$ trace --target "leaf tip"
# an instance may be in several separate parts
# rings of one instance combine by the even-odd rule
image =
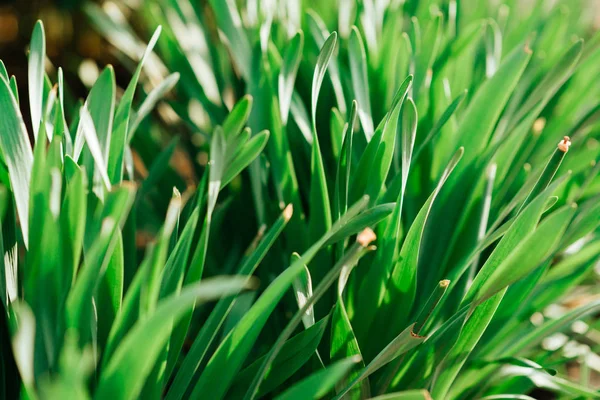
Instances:
[[[360,354],[356,354],[356,355],[349,357],[349,359],[351,362],[356,364],[362,361],[363,360],[361,355]]]
[[[563,140],[560,141],[558,145],[558,148],[561,152],[566,153],[567,153],[571,144],[570,137],[568,136],[564,136]]]
[[[285,221],[288,222],[291,218],[293,214],[293,206],[292,204],[288,204],[283,211],[283,216]]]
[[[368,247],[370,243],[376,239],[376,235],[374,232],[371,228],[365,228],[364,230],[357,235],[357,242],[363,247]]]

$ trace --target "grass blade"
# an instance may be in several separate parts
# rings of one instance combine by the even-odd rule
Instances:
[[[30,45],[28,61],[28,87],[30,108],[34,137],[37,141],[38,134],[42,120],[44,92],[44,85],[46,49],[44,27],[42,21],[38,20],[35,24]]]
[[[171,331],[171,324],[164,322],[169,321],[174,322],[179,318],[196,303],[210,301],[237,292],[248,287],[248,281],[244,278],[229,277],[208,279],[185,289],[180,293],[162,301],[154,313],[144,320],[140,320],[132,329],[117,348],[111,360],[103,371],[94,398],[99,399],[111,398],[116,399],[133,399],[137,397],[142,388],[145,378],[154,364],[152,360],[156,359],[165,345]],[[144,363],[138,362],[141,357],[145,359]]]
[[[23,238],[25,246],[28,247],[28,233],[30,184],[33,162],[33,153],[30,145],[28,136],[21,113],[9,86],[7,81],[0,79],[0,109],[4,110],[2,118],[0,120],[0,147],[6,163],[9,174],[10,181],[15,200],[18,215],[21,222],[21,228],[23,232]]]
[[[357,356],[336,362],[324,370],[317,372],[294,385],[283,393],[276,397],[277,400],[303,400],[307,398],[315,399],[319,399],[327,395],[337,382],[346,375],[359,360]]]

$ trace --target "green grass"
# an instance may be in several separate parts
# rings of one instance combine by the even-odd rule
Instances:
[[[525,4],[521,2],[413,1],[284,1],[278,2],[219,0],[150,0],[139,4],[128,21],[89,2],[84,12],[133,74],[127,87],[118,87],[112,66],[104,68],[85,100],[74,100],[59,68],[46,68],[44,24],[35,24],[28,54],[31,133],[25,127],[14,80],[0,63],[0,202],[1,238],[0,399],[183,399],[192,398],[365,399],[529,399],[535,389],[553,392],[557,398],[600,398],[592,378],[598,371],[600,296],[597,265],[600,260],[600,112],[600,34],[593,29],[586,1]]]

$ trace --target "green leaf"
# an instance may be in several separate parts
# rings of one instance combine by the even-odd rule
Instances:
[[[548,186],[554,177],[560,166],[567,152],[570,141],[566,138],[561,141],[549,160],[547,164],[536,182],[534,187],[528,195],[521,207],[522,210],[525,206]]]
[[[269,138],[269,132],[265,130],[253,136],[240,150],[237,154],[233,156],[233,160],[225,167],[221,184],[221,188],[225,187],[226,185],[257,158],[261,153],[266,145]]]
[[[192,393],[192,397],[200,393],[206,393],[207,389],[214,398],[218,399],[224,396],[235,375],[241,366],[255,342],[266,321],[285,292],[291,285],[294,280],[303,269],[305,265],[310,262],[331,236],[335,234],[348,220],[356,216],[366,205],[368,197],[350,208],[343,218],[336,222],[332,227],[320,240],[315,243],[297,260],[284,271],[270,284],[250,310],[225,338],[208,363]],[[261,383],[258,379],[263,377],[258,375],[254,383]],[[270,355],[277,355],[272,350]]]
[[[407,85],[406,90],[402,93],[399,101],[395,102],[394,107],[386,118],[381,137],[381,141],[372,166],[365,192],[374,201],[377,199],[387,176],[390,168],[395,151],[397,136],[401,137],[402,151],[402,169],[403,183],[399,200],[402,202],[408,176],[417,127],[417,121],[418,119],[416,106],[410,97],[404,104],[405,95],[406,96],[411,85]],[[400,111],[402,108],[402,113],[400,118]],[[398,130],[402,133],[397,135]]]
[[[327,395],[337,382],[344,377],[359,360],[358,357],[353,357],[339,361],[326,368],[311,375],[288,389],[275,398],[278,400],[303,400],[307,398],[315,399],[319,399]]]
[[[246,95],[238,101],[225,120],[223,124],[223,129],[225,137],[228,141],[238,136],[247,122],[251,112],[253,102],[253,98],[249,95]]]
[[[395,203],[388,203],[386,204],[381,204],[368,209],[353,218],[349,219],[346,223],[342,225],[336,233],[329,238],[326,244],[333,244],[347,237],[355,234],[367,227],[374,227],[381,221],[391,214],[396,205]]]
[[[455,113],[456,111],[464,101],[468,92],[466,90],[455,98],[449,106],[445,110],[442,115],[431,129],[423,140],[414,151],[411,161],[412,164],[419,160],[419,156],[423,150],[431,141],[436,135],[442,131],[442,129],[445,125]]]
[[[471,303],[481,288],[498,267],[523,239],[533,232],[545,208],[550,193],[553,193],[560,181],[556,181],[547,188],[541,193],[527,206],[523,210],[509,226],[507,231],[479,271],[463,300],[463,304]]]
[[[169,75],[154,88],[152,90],[145,99],[135,114],[135,117],[131,125],[128,130],[127,139],[127,143],[131,142],[132,138],[143,119],[147,117],[159,101],[169,92],[174,88],[179,81],[180,77],[178,72]]]
[[[441,303],[441,301],[451,281],[445,280],[441,280],[438,284],[427,301],[423,306],[415,319],[414,334],[424,336],[422,332],[425,325]],[[381,380],[384,384],[378,385],[384,389],[388,388],[397,374],[406,358],[402,357],[399,358],[390,366]]]
[[[93,318],[92,301],[93,294],[104,273],[102,267],[111,255],[118,237],[115,233],[124,223],[134,199],[135,191],[132,185],[126,185],[118,188],[107,197],[105,208],[106,217],[102,222],[102,226],[98,236],[87,254],[85,263],[78,275],[74,285],[68,296],[66,303],[66,319],[67,327],[76,329],[79,333],[80,343],[86,344],[90,337],[89,327]]]
[[[373,136],[374,129],[371,111],[369,83],[368,81],[366,53],[362,39],[357,27],[352,26],[348,44],[349,48],[349,56],[351,76],[355,98],[358,103],[358,115],[368,143]]]
[[[106,162],[109,156],[115,104],[116,88],[114,71],[112,66],[107,66],[100,75],[98,79],[94,84],[86,101],[86,109],[91,117],[95,130],[95,135],[98,143],[104,169],[104,174],[106,174]],[[90,145],[87,135],[86,140],[92,152],[92,145]],[[94,156],[95,160],[99,156]]]
[[[401,105],[408,93],[412,83],[413,78],[410,74],[402,83],[395,94],[390,111],[386,115],[377,128],[373,137],[365,149],[359,161],[351,188],[351,198],[357,198],[366,193],[368,186],[370,191],[374,191],[373,186],[377,189],[376,195],[379,195],[379,190],[381,189],[382,177],[385,178],[385,170],[389,170],[389,165],[381,161],[385,154],[391,162],[397,131],[397,123]],[[377,173],[378,186],[370,183],[372,173]],[[384,137],[384,129],[386,134]],[[380,166],[380,162],[384,164]]]
[[[416,335],[413,330],[415,324],[412,324],[403,331],[386,346],[345,388],[338,393],[335,399],[341,399],[355,385],[359,383],[379,369],[415,347],[424,341],[425,337]]]
[[[335,218],[338,219],[346,212],[348,207],[349,185],[352,163],[352,156],[354,129],[357,113],[357,103],[354,99],[352,106],[348,122],[344,125],[343,132],[343,136],[340,155],[337,163],[335,187],[334,198],[334,205],[336,208]]]
[[[290,377],[314,355],[326,329],[329,318],[325,318],[286,341],[278,355],[273,362],[271,367],[266,374],[260,390],[257,396],[262,397],[269,393],[282,384]],[[227,395],[228,398],[241,398],[254,377],[263,363],[266,356],[263,356],[239,372],[230,390]]]
[[[80,121],[76,137],[74,148],[74,160],[78,162],[79,156],[83,148],[84,141],[86,142],[94,164],[87,166],[92,167],[92,171],[97,171],[101,178],[106,188],[109,190],[111,189],[111,184],[108,177],[106,165],[102,147],[98,139],[93,120],[85,105],[80,110]]]
[[[270,368],[282,348],[283,344],[296,328],[303,318],[307,310],[315,304],[327,291],[339,275],[342,269],[349,268],[357,263],[366,252],[373,249],[368,247],[371,241],[376,238],[374,232],[369,228],[367,228],[357,236],[357,240],[351,247],[325,276],[316,288],[313,294],[296,313],[278,337],[268,354],[259,371],[256,375],[245,396],[246,399],[251,399],[255,397],[265,375]],[[295,262],[303,262],[302,257]]]
[[[12,347],[16,365],[25,388],[25,392],[34,393],[35,378],[34,373],[35,357],[34,352],[35,344],[36,320],[32,311],[26,303],[17,302],[11,306],[10,330],[12,337]]]
[[[251,63],[252,57],[251,46],[242,25],[242,23],[236,3],[232,0],[226,0],[224,3],[220,0],[210,0],[209,3],[215,14],[215,17],[222,35],[223,35],[231,53],[233,61],[245,79],[250,79],[251,75]]]
[[[542,261],[551,255],[560,241],[565,231],[575,212],[575,207],[569,206],[564,206],[542,221],[538,227],[533,233],[522,239],[518,247],[513,250],[482,284],[474,301],[478,302],[489,297],[503,288],[523,278],[540,265]]]
[[[306,12],[310,35],[316,43],[318,47],[322,48],[330,34],[325,24],[319,15],[311,9]],[[334,92],[337,102],[337,106],[342,114],[346,114],[346,103],[340,75],[340,67],[336,59],[332,58],[329,64],[329,73]],[[294,113],[294,100],[296,97],[294,94],[292,105],[292,113]]]
[[[133,100],[141,72],[146,60],[150,55],[161,33],[160,25],[155,31],[149,42],[147,47],[117,107],[113,125],[114,129],[110,143],[109,158],[107,161],[107,168],[110,179],[113,184],[119,183],[122,179],[123,163],[125,147],[131,135],[128,133],[132,110],[132,106]],[[86,10],[89,14],[94,12],[92,8]]]
[[[6,81],[9,81],[9,77],[8,72],[4,63],[1,59],[0,62],[0,78],[2,78]]]
[[[399,392],[386,394],[372,398],[371,400],[431,400],[431,396],[427,390],[410,390],[406,391]]]
[[[222,399],[230,386],[255,342],[266,321],[285,292],[305,265],[298,260],[277,277],[267,288],[252,307],[229,333],[221,343],[207,364],[192,392],[191,397],[196,397],[203,393],[210,393],[214,399]]]
[[[235,297],[221,298],[196,337],[189,351],[185,357],[180,367],[166,396],[167,400],[182,399],[196,372],[207,353],[211,344],[216,337],[219,329],[223,324],[233,305]],[[292,209],[289,205],[266,234],[256,248],[245,260],[238,270],[238,275],[250,276],[255,270],[275,241],[281,233],[291,217]]]
[[[322,83],[329,64],[337,43],[337,33],[333,32],[322,45],[315,67],[312,84],[311,101],[311,116],[313,128],[316,132],[316,111],[318,98]]]
[[[302,309],[313,295],[312,281],[308,267],[304,264],[304,269],[294,281],[293,285],[295,297],[298,304],[298,308]],[[305,330],[315,324],[314,307],[309,306],[302,317],[302,320]],[[300,254],[294,253],[292,256],[292,260],[296,260],[300,258]]]
[[[19,99],[18,88],[16,78],[13,74],[10,79],[9,84],[13,94],[17,103],[18,105],[19,103]]]
[[[237,292],[248,287],[248,281],[244,278],[228,277],[230,278],[212,278],[186,288],[180,293],[161,301],[156,310],[146,319],[139,321],[124,338],[116,350],[111,360],[102,372],[94,398],[99,399],[111,398],[115,399],[135,399],[141,390],[147,375],[149,374],[156,359],[164,347],[171,331],[171,325],[184,315],[194,304],[210,301]],[[142,357],[147,361],[143,363],[138,362]]]
[[[393,265],[387,286],[391,300],[386,316],[397,315],[390,327],[391,334],[398,332],[398,328],[407,323],[409,310],[404,310],[400,315],[392,310],[402,304],[413,304],[415,300],[417,284],[419,254],[425,225],[429,216],[433,204],[437,196],[448,178],[453,172],[463,155],[463,150],[461,147],[456,153],[446,168],[435,189],[422,207],[409,229],[407,233],[399,253],[398,261]]]
[[[69,288],[75,280],[76,274],[79,266],[85,230],[86,220],[87,196],[86,197],[87,183],[87,178],[84,171],[78,167],[71,157],[67,155],[64,163],[71,166],[66,168],[72,168],[74,172],[73,176],[68,180],[62,207],[61,217],[61,226],[63,233],[63,242],[65,247],[66,255],[64,260],[66,264],[65,283],[65,287]]]
[[[460,135],[457,146],[463,146],[467,149],[461,170],[467,167],[484,148],[487,144],[493,129],[502,111],[531,57],[531,52],[518,46],[506,57],[497,72],[476,91],[467,108],[464,115],[459,124],[458,131]]]
[[[18,215],[20,220],[23,221],[21,228],[23,232],[23,240],[26,247],[28,246],[28,230],[29,212],[30,182],[33,163],[33,153],[30,145],[28,136],[19,107],[16,102],[7,81],[0,79],[0,108],[4,112],[0,120],[0,148],[8,169],[11,186],[14,196]]]
[[[525,102],[520,108],[518,113],[514,118],[515,122],[521,119],[529,110],[534,108],[538,102],[547,103],[555,94],[564,83],[573,73],[577,65],[583,51],[583,40],[579,39],[570,47],[560,59],[535,87]]]
[[[37,139],[43,116],[44,86],[46,47],[43,22],[38,20],[35,24],[30,45],[28,60],[28,87],[30,110],[35,141]]]
[[[335,385],[340,389],[347,385],[350,380],[357,376],[358,372],[356,368],[363,368],[365,367],[359,345],[355,336],[344,302],[343,293],[351,273],[354,268],[355,264],[349,264],[342,267],[339,277],[337,291],[337,300],[333,311],[331,329],[330,357],[332,361],[340,360],[354,356],[358,361],[354,371]],[[364,398],[369,396],[370,392],[369,382],[365,379],[361,384],[354,392],[358,396]]]
[[[303,31],[300,31],[294,35],[287,47],[283,59],[282,67],[278,77],[278,95],[281,119],[284,126],[287,126],[288,117],[291,104],[295,81],[302,55],[304,39]]]
[[[337,35],[334,31],[329,37],[321,49],[315,68],[312,85],[311,108],[313,140],[311,156],[311,171],[310,198],[309,202],[311,214],[309,222],[309,239],[315,240],[326,232],[331,226],[332,219],[327,183],[322,156],[317,133],[316,116],[316,112],[317,102],[322,82],[329,63],[337,42]]]
[[[502,358],[491,361],[482,361],[482,363],[489,364],[505,364],[529,368],[547,373],[552,376],[556,376],[557,372],[556,370],[544,367],[537,363],[531,360],[525,358],[519,357],[505,357],[507,358]]]
[[[464,324],[456,342],[445,356],[438,367],[432,386],[431,393],[434,398],[446,398],[451,385],[464,364],[483,334],[486,329],[504,296],[506,288],[476,306],[473,311]]]

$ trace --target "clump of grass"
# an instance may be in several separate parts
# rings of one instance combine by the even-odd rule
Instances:
[[[589,382],[597,346],[598,278],[594,268],[600,258],[598,110],[600,87],[594,84],[600,62],[600,36],[578,18],[587,13],[583,2],[529,8],[510,0],[497,9],[486,2],[315,2],[312,9],[302,2],[197,1],[140,1],[135,25],[154,32],[146,49],[115,6],[107,13],[90,3],[85,9],[92,22],[121,53],[139,63],[126,89],[118,90],[112,66],[103,70],[84,102],[74,103],[65,93],[62,70],[46,71],[43,23],[36,24],[30,45],[28,91],[33,132],[26,132],[15,83],[0,63],[0,210],[2,239],[0,392],[3,398],[181,399],[186,398],[336,398],[424,399],[525,398],[537,387],[567,398],[600,398]],[[567,374],[568,365],[580,366],[580,382]],[[560,334],[559,346],[545,343]]]

